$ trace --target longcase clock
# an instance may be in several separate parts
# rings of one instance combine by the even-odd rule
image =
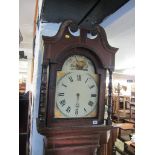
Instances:
[[[37,125],[39,133],[45,136],[44,141],[44,154],[49,155],[70,155],[86,155],[95,154],[110,155],[112,152],[112,146],[114,142],[114,129],[112,126],[111,114],[112,104],[111,96],[112,86],[112,71],[114,70],[115,58],[115,54],[118,49],[110,46],[107,41],[106,35],[104,29],[99,26],[96,27],[95,34],[92,38],[88,37],[92,32],[81,28],[79,28],[80,35],[76,36],[71,31],[74,24],[70,21],[63,22],[55,37],[49,37],[43,36],[44,49],[42,69],[42,74],[40,96],[39,115],[38,113]],[[107,72],[109,72],[108,99],[108,117],[106,121],[104,117],[105,98],[106,80]]]

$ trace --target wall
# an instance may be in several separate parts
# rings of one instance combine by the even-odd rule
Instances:
[[[32,105],[33,105],[31,110],[32,116],[31,115],[32,119],[31,125],[32,124],[31,128],[30,143],[31,148],[30,149],[30,154],[33,155],[42,155],[43,153],[43,136],[38,133],[36,125],[36,119],[38,116],[39,101],[40,91],[41,78],[42,64],[43,52],[42,39],[42,35],[47,36],[54,36],[58,30],[60,24],[52,24],[50,23],[46,24],[40,23],[40,26],[36,33],[36,37],[34,55],[34,65],[33,82],[33,86],[32,90],[33,94],[32,99]]]
[[[42,155],[42,145],[43,147],[42,139],[43,137],[39,134],[38,133],[36,127],[36,119],[38,115],[39,96],[40,83],[41,79],[41,70],[42,56],[42,52],[40,47],[41,43],[41,34],[40,36],[41,31],[40,28],[37,32],[36,38],[35,49],[34,66],[33,80],[32,97],[32,107],[31,111],[32,115],[31,118],[32,116],[31,124],[32,124],[31,128],[30,143],[30,154],[35,155]]]

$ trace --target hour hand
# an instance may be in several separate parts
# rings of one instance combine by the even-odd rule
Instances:
[[[76,107],[79,107],[79,98],[80,94],[78,93],[75,95],[77,96]]]

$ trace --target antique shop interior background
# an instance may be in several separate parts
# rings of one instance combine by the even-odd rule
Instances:
[[[43,145],[42,136],[37,132],[36,125],[36,119],[38,115],[39,99],[41,77],[42,59],[42,36],[54,36],[57,32],[61,23],[52,23],[44,22],[40,21],[42,5],[42,0],[38,0],[34,1],[30,0],[24,1],[25,0],[20,0],[19,25],[20,30],[19,35],[19,103],[19,124],[19,141],[20,155],[24,155],[26,151],[33,155],[42,155]],[[135,129],[135,46],[134,48],[135,40],[135,9],[134,0],[129,0],[116,11],[101,22],[100,25],[106,30],[107,37],[109,44],[115,47],[118,47],[119,49],[115,57],[115,70],[113,74],[113,108],[112,114],[113,124],[117,125],[122,132],[122,135],[119,135],[115,143],[117,153],[122,154],[126,151],[124,146],[132,143],[133,145],[130,149],[131,154],[134,154],[135,140],[134,127]],[[105,113],[105,117],[107,117],[107,113]],[[108,82],[108,76],[107,78],[107,84]],[[105,108],[107,109],[107,105]]]

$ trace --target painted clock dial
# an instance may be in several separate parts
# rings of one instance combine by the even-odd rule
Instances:
[[[57,72],[57,84],[55,96],[55,110],[55,118],[70,118],[89,117],[95,117],[97,113],[98,91],[98,89],[97,82],[98,76],[95,74],[92,75],[88,73],[87,74],[83,71],[69,72],[66,74],[65,72],[59,71],[61,72]]]
[[[62,68],[62,70],[66,72],[69,71],[77,70],[81,70],[89,72],[95,73],[95,69],[93,64],[87,57],[79,55],[74,55],[70,57],[65,61],[65,62]]]

